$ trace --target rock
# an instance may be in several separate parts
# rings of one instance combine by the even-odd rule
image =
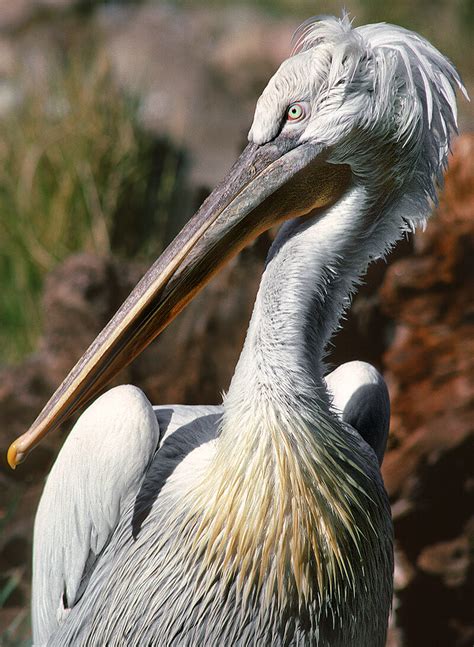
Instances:
[[[112,259],[101,258],[91,254],[81,253],[70,257],[48,276],[43,300],[44,320],[44,336],[40,343],[40,351],[47,356],[47,360],[55,374],[53,379],[57,379],[72,367],[87,346],[92,342],[98,331],[104,326],[126,297],[146,268],[136,265],[124,266]]]
[[[425,231],[416,235],[413,255],[397,260],[387,270],[380,292],[381,309],[393,322],[393,340],[383,357],[384,373],[389,383],[392,403],[391,447],[382,468],[387,489],[394,502],[393,508],[399,558],[411,575],[403,585],[397,584],[396,625],[402,630],[404,647],[438,645],[469,646],[473,639],[472,604],[474,597],[474,559],[467,546],[474,541],[472,514],[474,507],[472,476],[474,472],[474,312],[472,301],[474,290],[474,136],[465,135],[457,141],[438,210]]]
[[[469,555],[470,549],[468,537],[464,534],[451,541],[438,543],[423,549],[419,555],[417,561],[417,565],[420,570],[426,573],[440,577],[447,588],[460,588],[465,584],[469,575],[470,557]]]

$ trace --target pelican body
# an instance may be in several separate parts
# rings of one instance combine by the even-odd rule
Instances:
[[[389,403],[384,380],[372,366],[354,361],[326,375],[325,348],[370,261],[384,255],[404,233],[428,217],[456,124],[455,87],[463,87],[452,65],[422,37],[398,27],[379,23],[353,29],[347,16],[309,20],[297,31],[294,51],[272,78],[258,101],[247,147],[228,175],[142,280],[50,400],[31,428],[8,451],[14,467],[38,441],[103,388],[110,378],[158,334],[227,260],[263,231],[278,222],[282,225],[269,253],[242,353],[221,407],[152,406],[140,390],[127,385],[108,391],[87,409],[69,435],[48,478],[36,517],[34,545],[33,623],[34,645],[247,646],[384,647],[392,593],[393,545],[390,510],[380,471],[388,431]]]

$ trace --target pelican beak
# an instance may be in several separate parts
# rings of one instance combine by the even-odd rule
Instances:
[[[337,200],[347,185],[350,172],[348,167],[329,164],[317,146],[307,143],[293,147],[277,139],[261,146],[249,144],[223,181],[206,200],[198,211],[140,281],[116,314],[95,340],[53,395],[31,427],[9,447],[7,460],[14,469],[47,432],[57,427],[104,388],[118,371],[129,363],[162,331],[222,266],[262,232],[285,219],[308,214],[315,209],[322,208]]]

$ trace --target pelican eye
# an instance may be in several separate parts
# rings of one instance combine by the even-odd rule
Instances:
[[[306,111],[304,107],[301,103],[293,103],[288,107],[287,114],[287,121],[293,122],[297,121],[301,121],[306,115]]]

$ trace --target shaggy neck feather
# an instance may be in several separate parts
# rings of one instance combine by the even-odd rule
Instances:
[[[199,578],[203,590],[214,581],[220,581],[222,596],[233,581],[243,601],[259,596],[261,606],[269,612],[275,606],[279,613],[290,604],[316,605],[323,616],[339,609],[339,622],[346,613],[358,615],[356,595],[364,585],[362,553],[376,554],[378,540],[372,524],[381,506],[380,493],[374,488],[355,437],[344,432],[339,422],[331,415],[323,378],[322,358],[325,346],[347,302],[351,288],[365,267],[360,262],[362,240],[352,240],[353,232],[367,227],[368,211],[363,190],[355,187],[334,207],[312,220],[290,222],[279,234],[270,253],[242,353],[224,405],[224,416],[215,456],[207,468],[199,485],[191,490],[182,533],[200,553]],[[185,554],[194,555],[197,551],[185,548]],[[209,491],[215,494],[209,502]],[[350,606],[343,601],[352,598]]]
[[[316,401],[327,406],[327,398],[323,380],[325,347],[348,303],[352,287],[366,267],[366,262],[360,260],[371,255],[370,241],[362,236],[367,227],[367,219],[371,218],[367,195],[362,187],[354,187],[336,205],[311,219],[291,221],[282,228],[270,252],[254,308],[246,339],[225,403],[229,413],[242,403],[247,407],[251,404],[257,409],[264,402],[295,404]]]

